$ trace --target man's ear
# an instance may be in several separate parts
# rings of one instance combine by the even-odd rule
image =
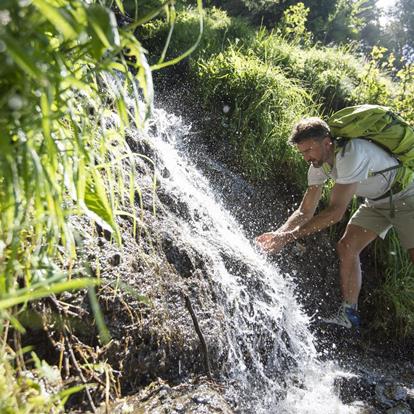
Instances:
[[[330,146],[334,143],[333,142],[330,136],[325,136],[323,140],[323,141],[326,146]]]

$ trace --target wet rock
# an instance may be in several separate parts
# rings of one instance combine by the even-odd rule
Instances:
[[[174,240],[169,236],[166,236],[162,243],[162,247],[168,262],[174,266],[176,270],[181,276],[186,277],[191,277],[194,271],[201,266],[201,261],[194,251],[191,251],[190,249],[183,246],[178,246],[178,242]]]
[[[386,414],[412,414],[412,412],[408,404],[403,402],[400,402],[395,406],[391,408],[386,410]]]
[[[180,217],[186,220],[189,220],[191,216],[187,204],[183,202],[173,195],[168,193],[162,189],[159,189],[157,193],[158,197],[162,204],[179,217]]]
[[[110,259],[110,264],[114,266],[118,266],[119,265],[121,261],[121,257],[119,253],[117,253],[113,255]]]
[[[413,412],[414,412],[414,389],[412,389],[408,391],[407,400],[406,400],[410,407]]]
[[[109,230],[105,229],[97,223],[95,223],[95,226],[98,236],[103,238],[108,241],[111,241],[112,239],[112,234]]]
[[[138,140],[133,137],[130,136],[126,136],[126,141],[132,152],[147,156],[152,160],[155,156],[155,152],[153,148],[148,141],[142,139]],[[144,159],[146,158],[142,158],[142,162],[150,162]]]
[[[136,396],[128,397],[111,404],[108,411],[114,414],[119,414],[127,412],[133,414],[151,413],[152,414],[177,413],[196,414],[208,413],[215,414],[232,414],[233,411],[218,391],[218,387],[214,384],[205,382],[200,384],[188,383],[172,387],[160,380],[158,380],[147,387]],[[98,414],[102,414],[106,412],[104,406],[98,410]]]
[[[391,408],[395,406],[396,401],[402,401],[406,400],[407,396],[407,390],[399,384],[394,383],[390,382],[383,382],[385,383],[380,383],[376,385],[375,390],[375,394],[377,402],[382,406]]]
[[[351,403],[351,402],[359,399],[365,401],[374,401],[374,386],[367,381],[367,379],[361,377],[355,376],[351,377],[340,377],[335,380],[335,386],[339,391],[339,395],[341,399],[344,403]]]

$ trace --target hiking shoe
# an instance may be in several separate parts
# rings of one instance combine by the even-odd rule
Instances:
[[[356,309],[345,305],[341,305],[337,314],[331,318],[322,318],[322,322],[329,324],[332,324],[344,327],[348,329],[352,328],[357,329],[360,327],[360,318]]]

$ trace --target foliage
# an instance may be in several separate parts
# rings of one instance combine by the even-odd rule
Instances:
[[[15,367],[19,358],[20,358],[3,340],[1,344],[2,350],[0,357],[0,413],[24,414],[29,413],[64,413],[63,407],[69,397],[73,394],[80,391],[85,386],[76,386],[62,391],[62,380],[59,372],[56,367],[49,366],[45,361],[40,361],[33,352],[31,360],[34,367],[31,371],[21,369],[17,377]]]
[[[399,81],[399,87],[395,102],[395,106],[398,112],[406,119],[410,121],[414,125],[414,63],[406,63],[397,73],[396,75]]]
[[[13,363],[13,350],[5,344],[10,321],[19,333],[24,330],[16,318],[16,305],[69,290],[90,287],[99,282],[91,278],[72,278],[71,271],[75,258],[77,237],[69,222],[72,215],[86,214],[112,234],[114,240],[121,242],[115,216],[126,208],[135,221],[133,176],[129,177],[123,171],[123,160],[128,160],[134,172],[135,161],[124,137],[125,129],[131,126],[140,127],[148,113],[152,100],[151,73],[140,44],[129,29],[118,29],[113,11],[100,4],[75,0],[34,0],[30,2],[7,0],[0,4],[0,54],[2,61],[0,68],[0,126],[4,136],[0,141],[0,166],[2,173],[0,180],[0,310],[2,322],[0,332],[3,337],[0,365],[3,380],[0,386],[1,412],[60,412],[67,397],[75,388],[53,396],[44,395],[39,384],[40,377],[31,379],[23,374],[13,379],[25,365]],[[101,340],[105,341],[105,331],[101,325]],[[135,99],[126,98],[131,91]],[[99,321],[99,309],[95,311]]]
[[[374,302],[377,313],[373,327],[387,337],[402,338],[413,336],[414,328],[414,267],[411,262],[406,251],[401,248],[396,232],[392,229],[383,243],[377,242],[376,249],[378,257],[378,261],[386,268],[384,280],[380,288],[374,292]]]
[[[305,7],[303,3],[300,2],[295,5],[291,6],[284,11],[280,26],[280,31],[281,35],[287,38],[287,39],[295,44],[298,44],[302,42],[306,44],[310,42],[312,36],[311,33],[306,30],[307,17],[309,13],[310,9]]]
[[[108,230],[112,231],[116,240],[120,239],[113,212],[120,207],[113,194],[107,194],[103,184],[119,177],[119,164],[115,158],[123,153],[128,155],[128,148],[124,142],[122,132],[129,123],[124,89],[135,80],[127,66],[132,66],[149,104],[151,100],[150,74],[139,42],[128,32],[118,31],[111,11],[97,4],[86,5],[79,1],[61,2],[59,7],[44,0],[36,0],[29,4],[9,0],[3,13],[9,15],[9,21],[0,27],[0,38],[4,48],[5,59],[1,69],[0,90],[2,94],[0,124],[6,138],[1,140],[0,167],[3,173],[0,187],[2,260],[0,264],[0,293],[2,301],[20,294],[27,298],[39,296],[47,288],[53,294],[53,284],[61,282],[64,273],[58,272],[59,263],[53,263],[53,258],[61,256],[70,262],[75,257],[75,240],[68,218],[72,214],[85,213],[90,215]],[[103,124],[103,116],[109,104],[119,113],[119,127]],[[124,71],[126,83],[110,82],[108,76]],[[137,125],[142,124],[144,113],[135,104],[133,118]],[[100,90],[104,84],[113,89],[110,95],[102,94]],[[120,52],[126,47],[129,51],[129,64]],[[66,287],[80,282],[68,281]],[[26,290],[16,290],[22,283]]]
[[[354,91],[353,96],[354,100],[359,103],[380,104],[387,105],[391,99],[391,83],[383,76],[385,71],[386,71],[393,67],[392,64],[393,56],[390,57],[388,61],[381,63],[384,56],[385,48],[377,47],[375,46],[371,52],[371,59],[366,65],[362,74],[361,81]]]
[[[254,38],[254,32],[248,24],[242,19],[232,19],[223,11],[214,7],[207,10],[204,17],[204,25],[203,36],[199,46],[192,56],[192,60],[205,55],[209,56],[220,52],[226,48],[230,42],[238,41],[247,47]],[[182,54],[193,42],[194,34],[198,29],[198,16],[193,8],[187,8],[178,15],[176,20],[173,35],[166,56],[167,59],[172,59]],[[168,21],[164,19],[158,19],[144,25],[139,30],[138,34],[145,47],[152,51],[152,60],[154,63],[161,53],[170,28]]]
[[[231,140],[240,154],[242,163],[251,177],[262,178],[271,176],[282,171],[291,177],[298,178],[303,171],[303,165],[286,140],[295,121],[302,115],[311,110],[312,105],[308,93],[294,82],[288,79],[280,69],[263,65],[261,61],[254,56],[244,54],[233,47],[207,60],[200,62],[200,68],[198,74],[201,93],[205,100],[214,106],[226,108],[226,134]]]
[[[324,112],[329,113],[353,102],[352,92],[360,80],[361,65],[352,53],[352,49],[344,47],[325,47],[318,45],[306,47],[299,46],[274,33],[268,33],[263,28],[257,34],[253,49],[266,65],[274,65],[282,68],[288,77],[298,79],[311,94],[315,102],[321,104]]]
[[[384,45],[389,48],[399,57],[403,57],[407,58],[412,62],[414,54],[414,50],[413,46],[414,42],[414,0],[398,0],[391,11],[390,20],[385,28],[385,37],[388,42]]]

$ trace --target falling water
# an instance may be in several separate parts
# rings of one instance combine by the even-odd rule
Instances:
[[[308,328],[309,318],[302,310],[294,293],[294,284],[288,275],[282,274],[276,266],[269,263],[252,241],[246,238],[240,226],[220,202],[220,194],[215,194],[207,180],[194,166],[186,153],[183,141],[190,128],[182,123],[181,119],[162,110],[155,110],[153,119],[146,132],[157,151],[157,168],[161,171],[168,171],[161,180],[161,188],[186,205],[188,210],[185,219],[177,216],[175,220],[180,220],[181,237],[196,250],[209,258],[210,273],[222,313],[224,330],[220,333],[222,345],[221,379],[226,385],[226,398],[237,405],[238,412],[249,413],[357,413],[359,408],[343,405],[334,391],[334,379],[344,374],[332,363],[318,361],[318,354],[313,344],[314,339]]]

